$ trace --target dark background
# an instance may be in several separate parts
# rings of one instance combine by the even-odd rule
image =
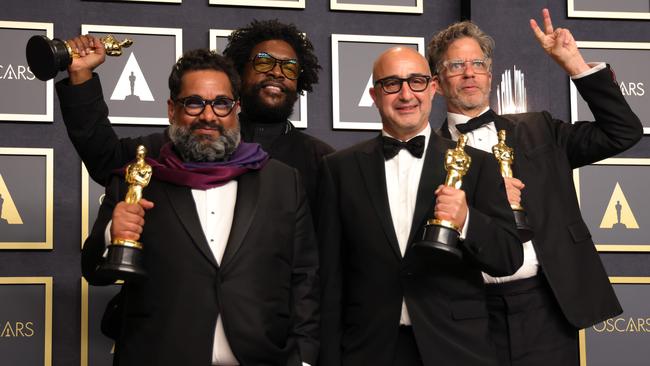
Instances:
[[[527,20],[534,16],[541,24],[541,8],[549,7],[555,26],[568,27],[577,40],[644,42],[650,39],[650,22],[641,20],[623,20],[568,18],[566,1],[460,0],[424,0],[424,14],[408,14],[329,11],[329,0],[306,0],[306,9],[289,9],[227,6],[208,6],[208,0],[185,0],[180,4],[64,0],[54,1],[32,0],[4,0],[0,6],[0,21],[54,22],[54,36],[65,40],[80,33],[82,24],[177,28],[183,28],[183,50],[209,46],[209,29],[234,29],[245,25],[253,19],[277,18],[282,21],[295,23],[312,40],[323,69],[320,74],[320,81],[308,98],[308,133],[317,136],[339,149],[376,135],[373,131],[332,130],[331,33],[347,34],[424,37],[426,43],[435,32],[452,22],[469,17],[495,38],[497,44],[493,78],[493,97],[502,71],[515,65],[525,73],[528,98],[528,110],[549,110],[555,117],[570,121],[569,83],[567,76],[543,52],[534,39]],[[81,182],[80,161],[67,137],[55,94],[54,123],[0,122],[0,147],[54,148],[54,251],[0,251],[0,276],[52,276],[54,281],[53,330],[53,366],[80,365],[80,268]],[[650,253],[602,253],[602,257],[610,276],[650,276]],[[133,136],[157,131],[162,127],[129,126],[114,126],[120,136]],[[645,136],[641,142],[620,156],[650,158],[650,140]],[[437,128],[444,118],[444,106],[438,97],[431,118],[432,127]]]

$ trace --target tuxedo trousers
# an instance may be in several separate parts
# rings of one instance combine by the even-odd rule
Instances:
[[[487,284],[487,302],[489,314],[489,326],[490,334],[496,347],[500,366],[546,366],[550,365],[579,366],[579,353],[578,330],[568,323],[554,297],[551,289],[543,274],[539,273],[536,277],[498,284]]]

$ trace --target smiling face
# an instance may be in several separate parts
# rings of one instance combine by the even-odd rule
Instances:
[[[413,92],[406,82],[403,82],[399,92],[391,94],[386,93],[379,82],[370,90],[370,94],[381,116],[383,129],[394,137],[404,141],[414,137],[426,127],[431,109],[432,100],[435,93],[435,86],[430,82],[422,92]],[[414,76],[431,76],[427,62],[423,56],[413,49],[404,47],[396,47],[382,53],[375,62],[373,69],[373,81],[381,80],[388,77],[407,78]]]
[[[444,66],[440,71],[437,79],[438,87],[438,92],[446,98],[448,111],[453,113],[457,113],[473,117],[479,115],[489,104],[489,96],[491,88],[491,72],[484,74],[476,74],[468,62],[465,68],[464,72],[458,75],[451,76]],[[482,59],[485,57],[481,49],[479,44],[475,39],[466,37],[458,39],[450,44],[443,58],[444,61],[453,60],[467,60]]]
[[[168,115],[170,122],[170,137],[182,158],[187,161],[215,161],[224,159],[232,153],[239,143],[239,125],[237,115],[238,103],[233,107],[234,111],[223,117],[218,117],[208,103],[199,115],[193,116],[187,114],[182,103],[169,100],[168,102]],[[197,96],[206,100],[212,100],[219,97],[233,98],[231,84],[227,76],[224,72],[213,70],[187,71],[182,77],[180,91],[177,99],[182,99],[191,96]]]
[[[242,80],[242,107],[246,114],[256,119],[264,119],[269,122],[284,122],[291,114],[298,96],[297,89],[297,80],[291,80],[284,75],[278,62],[270,71],[260,72],[255,70],[252,62],[248,61],[244,69]],[[270,40],[259,43],[253,48],[249,56],[249,61],[260,53],[264,52],[276,59],[281,60],[297,59],[296,51],[286,42],[281,40]]]

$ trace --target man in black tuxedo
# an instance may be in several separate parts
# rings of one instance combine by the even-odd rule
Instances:
[[[591,65],[585,63],[570,32],[566,29],[553,27],[548,10],[543,9],[544,31],[531,19],[531,28],[542,47],[570,76],[595,117],[595,122],[565,123],[553,118],[548,112],[515,114],[499,116],[489,109],[493,40],[470,22],[457,23],[436,34],[429,44],[428,58],[441,94],[447,99],[448,117],[439,132],[445,137],[455,139],[462,133],[468,137],[468,144],[488,152],[498,142],[497,131],[506,130],[506,143],[514,149],[516,157],[512,169],[516,178],[505,178],[509,202],[524,205],[534,233],[532,241],[524,243],[524,264],[513,277],[497,278],[485,274],[485,280],[488,284],[491,335],[496,343],[501,365],[579,365],[578,330],[612,317],[622,312],[580,212],[572,177],[573,169],[610,157],[630,147],[642,137],[642,125],[624,99],[610,69],[604,63]]]
[[[471,158],[471,166],[462,181],[462,190],[442,185],[446,175],[444,164],[446,150],[455,148],[453,143],[432,133],[428,121],[435,89],[426,60],[414,49],[400,47],[387,50],[376,60],[373,70],[374,85],[370,92],[381,116],[383,128],[382,135],[326,157],[323,162],[318,227],[322,283],[321,366],[360,365],[496,365],[496,354],[488,338],[487,313],[481,270],[496,275],[512,274],[522,263],[522,252],[496,162],[489,154],[470,148],[465,149]],[[462,260],[453,260],[435,253],[414,250],[413,243],[421,240],[424,224],[434,213],[437,218],[449,220],[462,229],[461,239]]]
[[[144,270],[149,274],[142,282],[127,282],[121,287],[122,300],[114,363],[121,366],[152,365],[160,366],[253,365],[315,365],[318,355],[318,307],[319,291],[317,246],[310,212],[299,174],[295,169],[269,158],[258,144],[241,142],[236,111],[239,106],[239,78],[228,60],[208,49],[187,52],[177,63],[170,76],[170,97],[168,105],[170,143],[163,145],[157,160],[146,160],[153,168],[153,177],[139,204],[120,202],[127,190],[123,176],[113,175],[91,234],[85,243],[82,254],[82,275],[93,285],[105,285],[111,283],[98,271],[107,245],[113,239],[137,240],[143,243]],[[90,95],[99,109],[106,108],[98,82]]]
[[[316,201],[318,167],[323,156],[335,150],[328,144],[295,128],[288,119],[299,94],[312,91],[313,85],[318,83],[318,72],[321,68],[310,41],[292,24],[287,24],[274,20],[254,21],[245,27],[235,30],[228,38],[229,42],[222,53],[232,60],[242,80],[242,103],[240,117],[242,139],[247,142],[259,143],[271,157],[297,169],[301,173],[310,204]],[[69,137],[93,179],[105,186],[112,170],[122,166],[134,158],[135,148],[141,144],[148,148],[150,156],[157,156],[161,146],[169,140],[167,131],[142,137],[119,139],[113,130],[106,109],[98,110],[92,109],[94,102],[83,97],[92,83],[77,77],[77,72],[89,68],[93,69],[105,61],[104,51],[97,39],[91,36],[81,36],[67,41],[72,48],[80,51],[82,57],[74,59],[68,70],[70,77],[57,83],[56,88]]]

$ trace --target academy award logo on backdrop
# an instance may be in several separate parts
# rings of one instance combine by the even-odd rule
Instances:
[[[602,60],[611,65],[622,93],[632,109],[639,117],[643,125],[645,134],[650,134],[650,86],[650,73],[647,72],[647,68],[650,63],[650,43],[614,42],[582,42],[576,42],[585,60]],[[571,114],[572,122],[586,120],[593,121],[593,116],[586,103],[577,92],[575,86],[571,81],[570,85],[571,105]]]
[[[580,342],[581,366],[629,366],[646,365],[650,357],[650,311],[648,307],[650,300],[650,277],[610,277],[610,281],[613,285],[614,290],[625,312],[614,318],[609,319],[580,331]]]
[[[53,149],[21,148],[0,148],[0,249],[52,249],[53,201]]]
[[[650,179],[650,159],[636,159],[612,158],[574,170],[574,179],[583,218],[591,233],[594,242],[598,251],[650,251],[650,197],[647,193],[647,183]]]
[[[0,43],[2,47],[0,54],[0,110],[0,120],[13,121],[53,122],[53,81],[42,82],[36,78],[29,68],[25,56],[25,46],[29,38],[34,35],[53,36],[53,23],[16,22],[0,21]]]
[[[129,47],[123,49],[123,56],[106,58],[106,62],[98,67],[97,71],[100,76],[104,95],[108,97],[107,102],[110,113],[109,118],[112,124],[120,124],[168,125],[166,101],[169,97],[169,91],[167,83],[170,71],[176,61],[182,54],[182,29],[141,27],[129,27],[83,24],[82,29],[82,34],[88,34],[99,37],[111,34],[120,40],[126,38],[133,40],[133,44]]]
[[[420,37],[399,37],[354,35],[332,34],[333,127],[340,129],[353,129],[376,130],[381,129],[381,121],[378,113],[369,94],[369,88],[373,86],[373,79],[372,70],[374,61],[383,51],[396,46],[405,46],[414,48],[424,55],[424,39]]]
[[[52,365],[52,277],[0,277],[0,329],[0,352],[2,365],[22,366],[43,365]]]
[[[299,96],[299,98],[294,105],[293,112],[289,119],[294,126],[301,128],[307,128],[308,124],[307,120],[308,116],[307,111],[307,95],[305,91],[305,94]],[[220,53],[224,50],[228,43],[227,38],[233,30],[219,29],[210,29],[210,49],[215,50]]]

